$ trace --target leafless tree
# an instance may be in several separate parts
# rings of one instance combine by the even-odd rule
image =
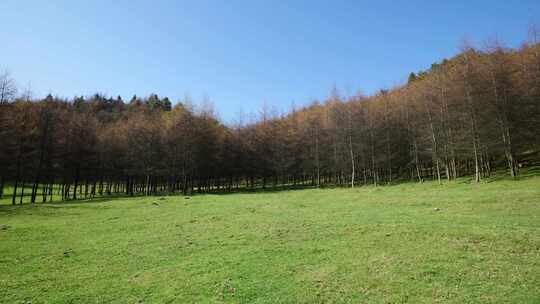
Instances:
[[[15,82],[7,71],[5,71],[0,74],[0,104],[8,102],[14,99],[16,95],[17,91],[17,88]]]

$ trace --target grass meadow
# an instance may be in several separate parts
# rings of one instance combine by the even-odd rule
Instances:
[[[352,189],[314,189],[271,192],[198,195],[188,198],[176,196],[99,199],[16,206],[10,206],[9,198],[0,201],[0,303],[420,303],[540,303],[540,177],[533,176],[516,181],[493,179],[476,184],[464,179],[440,186],[433,182],[376,187],[359,187]]]

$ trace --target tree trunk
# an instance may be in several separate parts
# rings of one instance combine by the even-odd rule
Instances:
[[[3,197],[4,189],[4,179],[3,175],[0,175],[0,199],[4,198]]]
[[[355,184],[355,160],[353,147],[352,138],[351,134],[349,134],[349,147],[351,163],[351,171],[352,169],[351,176],[351,188],[354,188]]]
[[[23,199],[25,187],[25,182],[23,179],[21,186],[21,192],[19,204],[22,205],[23,203]]]
[[[320,188],[320,172],[319,153],[319,131],[318,127],[316,127],[315,132],[315,152],[316,172],[316,184],[317,188]]]

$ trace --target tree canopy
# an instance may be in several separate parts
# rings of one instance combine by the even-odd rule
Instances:
[[[173,105],[168,98],[152,94],[144,99],[134,95],[127,103],[121,97],[113,98],[98,94],[88,97],[78,97],[68,100],[51,96],[38,100],[16,96],[16,89],[9,75],[0,76],[0,169],[0,190],[6,183],[13,186],[12,203],[22,203],[25,191],[30,194],[30,202],[50,200],[55,190],[66,200],[116,193],[129,195],[182,192],[229,191],[237,188],[278,187],[297,185],[321,186],[327,184],[348,186],[391,183],[397,180],[451,180],[463,175],[473,175],[478,182],[497,168],[505,168],[511,176],[518,176],[520,168],[537,159],[540,146],[540,44],[530,43],[517,50],[506,49],[496,43],[483,51],[468,47],[455,57],[433,65],[429,70],[411,73],[407,84],[369,96],[358,95],[343,97],[336,91],[327,99],[284,114],[275,114],[264,108],[257,120],[245,125],[227,126],[218,120],[211,108],[195,109],[188,100]]]

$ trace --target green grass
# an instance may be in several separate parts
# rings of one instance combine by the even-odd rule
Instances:
[[[0,206],[0,303],[339,303],[540,303],[540,177],[531,177],[519,181],[497,180],[476,185],[463,181],[440,186],[432,183],[346,189],[302,190],[284,192],[195,196],[188,200],[180,196],[101,199],[29,206]]]

